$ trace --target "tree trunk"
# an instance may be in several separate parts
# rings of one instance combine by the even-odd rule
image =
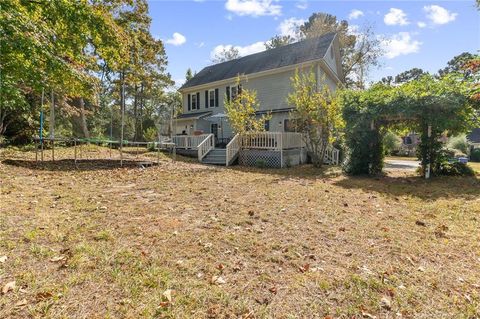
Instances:
[[[83,97],[77,97],[72,99],[71,100],[71,105],[76,109],[76,113],[72,115],[72,120],[73,132],[76,137],[90,138],[90,136],[86,120],[86,115],[84,101]]]
[[[137,141],[138,135],[138,117],[137,119],[138,111],[138,93],[137,95],[138,88],[136,84],[135,83],[134,90],[134,141]]]
[[[142,82],[140,92],[140,110],[139,131],[139,136],[142,141],[143,141],[143,118],[144,100],[144,94],[143,96],[144,90],[144,86]]]
[[[8,125],[5,120],[7,113],[5,109],[0,108],[0,136],[2,136],[5,132],[7,128],[7,124]]]

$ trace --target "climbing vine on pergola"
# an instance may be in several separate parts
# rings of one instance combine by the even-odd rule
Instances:
[[[453,135],[465,132],[478,122],[478,115],[475,110],[476,106],[469,98],[470,83],[455,76],[451,76],[438,79],[427,75],[417,80],[409,82],[400,86],[390,86],[382,84],[377,84],[364,91],[346,91],[342,93],[343,114],[346,125],[345,135],[348,152],[345,167],[346,172],[353,175],[362,174],[376,175],[382,171],[384,158],[383,139],[385,132],[392,127],[411,130],[420,133],[421,141],[417,151],[418,156],[421,161],[423,170],[429,169],[434,174],[439,170],[440,156],[442,145],[439,140],[443,133]]]

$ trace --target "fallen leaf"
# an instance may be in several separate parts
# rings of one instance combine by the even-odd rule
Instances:
[[[426,227],[426,223],[425,222],[420,220],[416,220],[415,224],[419,226]]]
[[[0,256],[0,263],[2,263],[6,262],[7,258],[7,256],[3,255],[5,256]]]
[[[43,301],[48,299],[52,297],[53,295],[52,293],[48,291],[43,291],[45,292],[40,292],[36,294],[36,297],[35,295],[37,301]]]
[[[23,306],[27,305],[28,301],[25,299],[23,299],[19,301],[15,304],[15,307],[23,307]]]
[[[66,260],[66,257],[61,255],[62,256],[56,256],[51,258],[50,261],[53,262],[57,262],[61,261]]]
[[[2,288],[2,293],[5,294],[10,291],[13,291],[15,289],[16,283],[15,281],[11,281],[4,285],[3,290]]]
[[[310,268],[310,264],[306,264],[304,265],[300,267],[299,266],[299,271],[303,273],[307,272]]]
[[[381,307],[388,310],[391,310],[391,301],[389,297],[384,296],[384,297],[381,298],[380,303]]]
[[[277,289],[274,285],[274,287],[269,288],[269,291],[274,294],[277,294]]]
[[[225,279],[224,279],[220,276],[212,276],[211,281],[212,284],[216,284],[219,285],[224,284],[226,283]]]
[[[377,317],[367,312],[362,311],[362,316],[366,318],[374,319],[378,318]]]
[[[168,289],[164,291],[162,295],[171,303],[172,301],[172,290],[170,289]]]

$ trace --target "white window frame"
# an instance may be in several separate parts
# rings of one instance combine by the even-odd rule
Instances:
[[[208,98],[209,96],[208,103],[209,107],[214,107],[218,104],[217,103],[215,95],[215,89],[212,89],[208,91]],[[212,103],[212,93],[213,95],[213,105],[212,105],[211,101]]]
[[[191,110],[197,110],[198,108],[197,93],[199,92],[194,92],[196,93],[191,93]],[[195,107],[194,104],[194,98],[195,100]]]

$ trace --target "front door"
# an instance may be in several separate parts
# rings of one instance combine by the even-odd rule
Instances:
[[[218,137],[218,124],[216,123],[212,123],[211,126],[211,133],[214,134],[216,140]]]

